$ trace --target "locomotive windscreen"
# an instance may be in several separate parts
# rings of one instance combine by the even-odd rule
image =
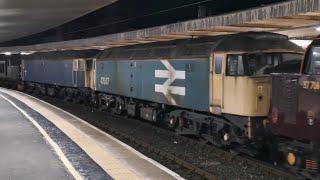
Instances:
[[[301,63],[302,58],[302,54],[292,53],[255,53],[253,54],[245,54],[229,55],[228,58],[227,74],[233,76],[259,76],[277,72],[298,73]]]
[[[320,73],[320,46],[314,46],[310,48],[309,56],[307,60],[306,73],[309,74],[315,74],[319,75]]]

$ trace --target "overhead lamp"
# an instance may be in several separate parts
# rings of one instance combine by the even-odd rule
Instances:
[[[20,52],[21,55],[28,55],[32,54],[32,52]]]
[[[301,47],[306,49],[310,44],[311,44],[312,40],[289,40],[299,46],[301,46]]]
[[[13,54],[10,52],[5,52],[4,55],[9,56]]]

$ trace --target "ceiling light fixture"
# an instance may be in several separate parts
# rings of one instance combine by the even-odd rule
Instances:
[[[31,52],[22,52],[19,54],[24,55],[29,55],[33,53]]]
[[[289,40],[299,46],[301,46],[301,47],[306,49],[310,44],[311,44],[312,40]]]
[[[4,55],[9,56],[13,54],[10,52],[5,52]]]

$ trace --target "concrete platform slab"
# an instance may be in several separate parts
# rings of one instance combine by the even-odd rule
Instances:
[[[65,168],[64,164],[60,160],[58,156],[54,152],[52,148],[43,138],[41,134],[21,113],[0,96],[0,180],[13,179],[17,180],[22,179],[43,180],[41,179],[54,180],[65,180],[74,179]]]

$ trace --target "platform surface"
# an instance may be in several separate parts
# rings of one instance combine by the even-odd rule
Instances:
[[[58,156],[54,152],[50,146],[43,138],[41,134],[21,113],[0,96],[0,163],[0,179],[3,180],[30,179],[35,180],[39,179],[54,180],[58,179],[61,180],[74,179],[65,168],[64,164],[60,160]]]
[[[20,92],[0,88],[0,96],[4,95],[10,97],[13,103],[17,103],[16,105],[23,109],[27,109],[30,108],[37,111],[39,115],[35,115],[35,113],[31,113],[26,110],[26,113],[30,113],[31,118],[34,116],[35,120],[40,116],[46,119],[60,130],[78,146],[105,172],[113,179],[183,179],[182,177],[156,162],[143,155],[127,145],[116,139],[110,135],[96,128],[77,117],[47,103],[35,98]]]

